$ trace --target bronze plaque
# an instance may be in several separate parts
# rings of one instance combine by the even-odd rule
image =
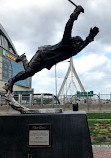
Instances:
[[[31,147],[51,147],[51,124],[32,124],[30,125],[29,126],[29,141],[28,146]]]

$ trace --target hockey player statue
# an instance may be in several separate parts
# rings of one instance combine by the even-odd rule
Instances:
[[[49,69],[48,70],[52,69],[50,68],[57,63],[67,59],[77,54],[87,46],[90,42],[94,41],[95,36],[97,35],[99,31],[98,27],[91,28],[89,34],[84,41],[80,36],[78,36],[72,37],[71,34],[74,22],[77,20],[80,13],[84,13],[84,10],[82,6],[76,6],[76,8],[70,16],[68,21],[66,24],[62,39],[60,42],[54,45],[48,45],[39,47],[37,51],[30,61],[30,62],[27,61],[26,56],[25,54],[21,55],[16,58],[16,62],[20,62],[21,61],[23,62],[24,70],[24,71],[19,72],[17,75],[10,79],[9,79],[8,83],[5,84],[4,88],[8,94],[8,92],[12,93],[13,91],[13,87],[16,82],[22,80],[27,79],[27,78],[32,76],[36,73],[40,71],[45,68]]]

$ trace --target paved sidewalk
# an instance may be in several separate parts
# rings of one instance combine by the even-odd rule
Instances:
[[[111,119],[87,119],[90,120],[102,121],[108,121],[106,120],[111,121]]]
[[[108,145],[97,145],[93,146],[93,154],[94,158],[111,158],[111,145],[107,146]]]

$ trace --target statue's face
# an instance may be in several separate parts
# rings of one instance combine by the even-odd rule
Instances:
[[[77,37],[72,37],[73,44],[75,49],[79,47],[83,42],[83,39],[79,36],[75,36]]]

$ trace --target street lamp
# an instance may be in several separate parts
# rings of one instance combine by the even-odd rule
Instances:
[[[55,66],[55,92],[57,98],[57,76],[56,67],[56,63]]]
[[[58,64],[55,64],[55,95],[58,96],[57,91],[57,70],[56,65]],[[66,61],[62,61],[65,62],[70,62],[70,60]]]

